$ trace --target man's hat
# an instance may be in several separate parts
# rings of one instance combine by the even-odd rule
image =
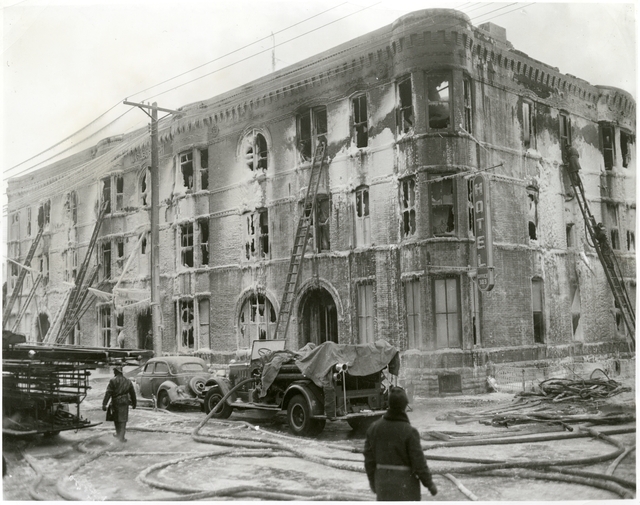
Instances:
[[[404,412],[409,402],[408,398],[403,388],[397,387],[392,387],[390,391],[389,398],[389,409],[391,410]]]
[[[116,365],[113,369],[114,372],[119,372],[117,373],[123,374],[123,367],[120,365]]]

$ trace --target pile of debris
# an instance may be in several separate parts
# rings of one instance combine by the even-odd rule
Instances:
[[[597,410],[598,402],[632,389],[612,379],[593,378],[593,373],[590,379],[581,379],[552,378],[541,382],[535,391],[516,393],[517,402],[513,405],[475,412],[452,411],[435,419],[452,421],[459,425],[477,421],[482,424],[499,427],[507,427],[518,424],[537,423],[562,426],[566,431],[573,431],[569,423],[590,423],[594,425],[608,425],[621,424],[635,421],[635,416],[629,413],[617,412],[603,413]],[[568,403],[564,409],[553,404],[565,402],[579,402],[576,404]]]

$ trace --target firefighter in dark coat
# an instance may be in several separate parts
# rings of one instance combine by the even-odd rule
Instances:
[[[102,410],[106,411],[110,398],[112,403],[113,413],[113,419],[116,431],[115,437],[121,442],[126,442],[125,436],[126,432],[126,425],[128,418],[129,404],[134,409],[136,408],[137,400],[134,388],[132,382],[123,375],[123,370],[121,366],[117,366],[113,368],[114,377],[109,381],[102,404]]]
[[[365,468],[371,489],[376,495],[378,501],[421,501],[420,482],[429,489],[432,495],[437,495],[437,488],[432,479],[421,445],[418,431],[412,427],[405,411],[408,404],[408,399],[403,389],[395,387],[389,393],[389,407],[383,418],[377,421],[368,429],[364,448]]]

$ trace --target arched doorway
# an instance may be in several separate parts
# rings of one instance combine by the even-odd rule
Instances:
[[[305,293],[300,303],[299,319],[300,323],[300,337],[299,342],[300,348],[311,341],[317,345],[327,341],[338,343],[338,334],[337,311],[335,302],[332,296],[326,289],[320,287],[309,290]]]
[[[275,335],[275,327],[277,316],[275,309],[268,297],[263,294],[254,292],[245,298],[242,305],[239,317],[239,348],[251,348],[252,342],[255,340],[273,339]]]
[[[44,313],[39,313],[37,320],[37,342],[43,342],[44,339],[50,327],[50,324],[48,315]]]

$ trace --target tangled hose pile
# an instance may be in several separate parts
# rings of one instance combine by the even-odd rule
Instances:
[[[553,378],[542,381],[539,385],[539,391],[529,392],[521,392],[516,396],[531,396],[538,397],[542,399],[557,402],[573,400],[578,401],[588,401],[604,399],[617,395],[623,392],[631,391],[631,387],[626,387],[607,376],[606,380],[601,378],[579,379]]]

